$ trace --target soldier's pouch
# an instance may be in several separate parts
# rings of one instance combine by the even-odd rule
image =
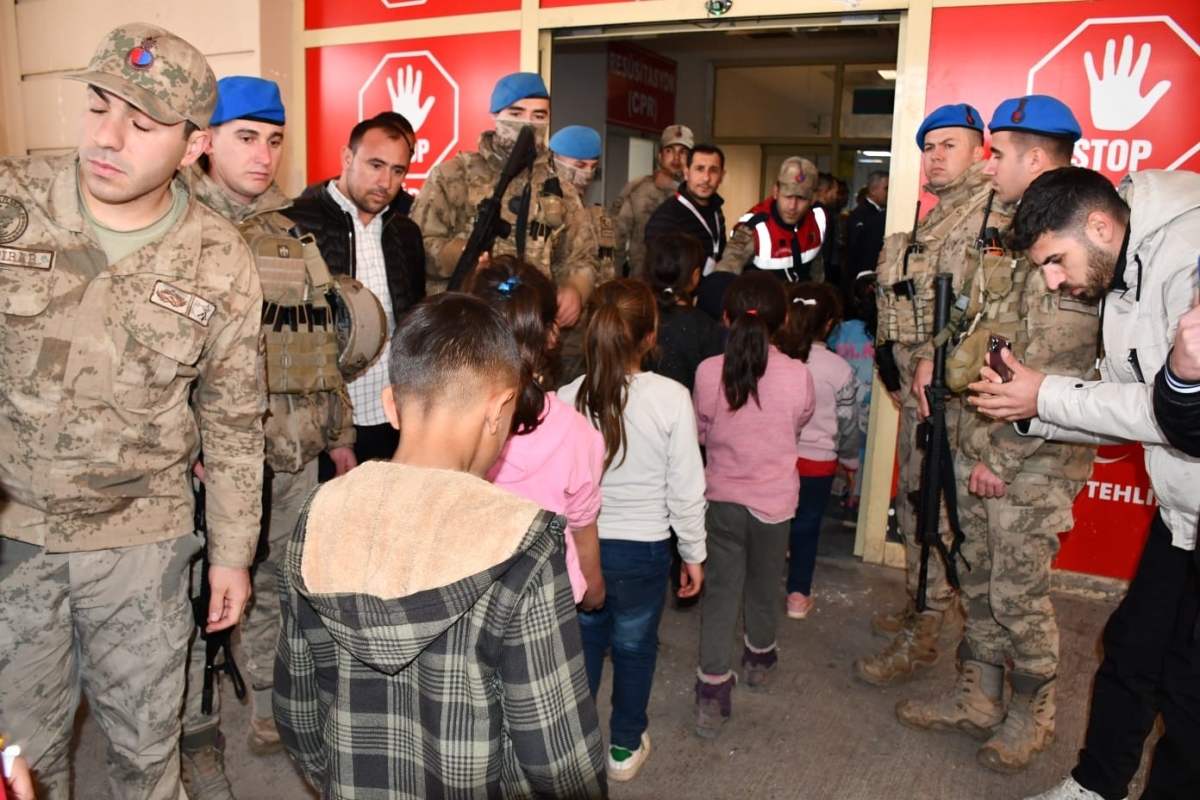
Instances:
[[[113,391],[116,402],[122,407],[132,409],[160,408],[184,400],[192,382],[199,374],[197,365],[215,309],[208,300],[155,275],[135,274],[112,278],[113,313],[122,333],[114,333],[118,360],[115,366]]]
[[[0,362],[0,368],[8,375],[25,375],[36,371],[42,337],[30,335],[28,329],[36,329],[41,324],[37,317],[45,312],[51,301],[57,273],[51,269],[38,269],[0,265]]]
[[[968,385],[981,379],[980,372],[987,358],[988,346],[991,330],[980,325],[947,354],[946,363],[946,383],[951,392],[958,394],[966,392]]]
[[[537,226],[534,227],[535,238],[546,238],[553,231],[563,226],[566,218],[566,210],[563,198],[555,194],[543,193],[538,196],[538,206],[537,215],[534,221],[547,230],[539,230]]]
[[[1045,475],[1022,472],[1006,487],[1005,496],[999,501],[998,522],[1003,531],[1018,534],[1058,534],[1069,530],[1074,527],[1073,504],[1079,488],[1079,483]]]

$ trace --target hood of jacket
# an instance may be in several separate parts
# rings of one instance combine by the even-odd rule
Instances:
[[[1144,254],[1150,247],[1152,252],[1159,250],[1155,240],[1166,227],[1184,214],[1200,208],[1200,175],[1185,171],[1147,170],[1126,175],[1119,184],[1118,192],[1131,209],[1129,226],[1130,236],[1125,274],[1126,282],[1131,288],[1137,285],[1137,266],[1133,258],[1134,254]]]
[[[555,519],[535,505],[469,474],[376,461],[362,464],[349,474],[323,485],[313,497],[307,514],[297,588],[322,618],[331,636],[353,656],[381,673],[394,675],[415,659],[430,643],[471,610],[522,553],[526,552]]]

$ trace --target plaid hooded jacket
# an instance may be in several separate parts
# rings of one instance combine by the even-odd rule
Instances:
[[[565,568],[562,519],[465,473],[370,461],[316,491],[299,522],[281,574],[282,626],[275,672],[275,716],[282,739],[309,781],[327,798],[596,798],[606,796],[603,749],[597,714],[587,688],[579,629]]]

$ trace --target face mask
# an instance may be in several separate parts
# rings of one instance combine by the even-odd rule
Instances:
[[[537,147],[544,147],[548,126],[548,122],[533,122],[494,117],[495,133],[494,139],[496,150],[500,153],[506,155],[512,151],[520,132],[521,128],[527,125],[532,126]]]
[[[595,169],[581,169],[558,158],[554,158],[555,171],[558,176],[575,187],[581,195],[586,193],[595,176]]]

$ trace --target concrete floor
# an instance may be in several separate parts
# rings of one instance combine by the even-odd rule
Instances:
[[[1113,606],[1109,603],[1056,593],[1054,600],[1062,636],[1057,742],[1022,775],[998,775],[975,763],[976,741],[959,734],[912,731],[896,721],[892,708],[901,698],[931,698],[954,683],[953,637],[944,637],[947,655],[937,667],[907,685],[881,689],[856,681],[851,666],[855,658],[883,647],[886,640],[870,632],[871,612],[903,605],[903,576],[897,570],[865,565],[851,555],[853,534],[835,519],[827,519],[816,576],[817,607],[807,621],[782,620],[780,635],[781,664],[771,686],[761,693],[735,689],[732,720],[717,741],[705,741],[693,736],[693,691],[700,612],[665,611],[660,630],[660,656],[650,709],[651,756],[635,781],[610,787],[613,798],[836,800],[1018,800],[1055,784],[1073,766],[1083,735],[1091,676],[1098,663],[1097,638]],[[292,800],[311,797],[285,755],[257,759],[244,746],[250,709],[237,703],[228,684],[224,685],[224,727],[227,737],[227,771],[239,800]],[[84,712],[75,753],[76,798],[90,800],[107,796],[103,737]],[[600,717],[607,731],[609,685],[607,674],[599,696]],[[1142,778],[1140,773],[1130,795],[1137,798]]]

